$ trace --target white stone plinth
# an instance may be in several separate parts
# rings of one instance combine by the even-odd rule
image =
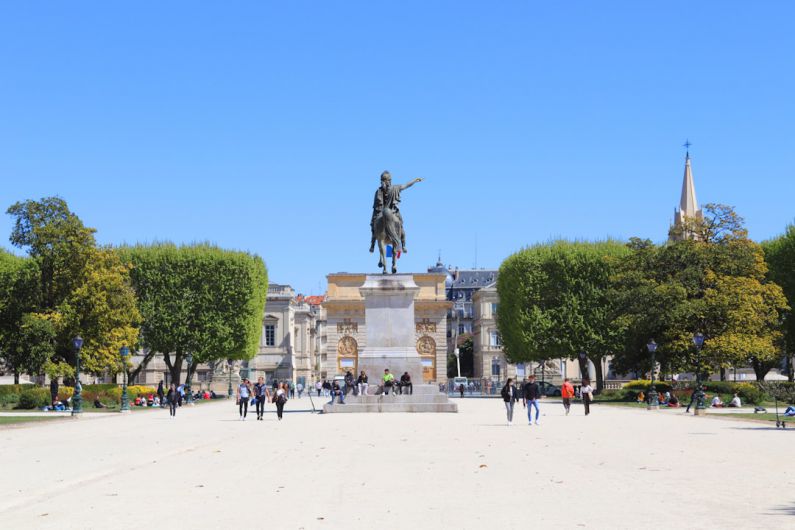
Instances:
[[[415,385],[422,382],[422,366],[415,342],[415,323],[414,300],[420,291],[411,274],[397,274],[393,275],[367,275],[364,283],[359,289],[364,299],[367,336],[366,348],[358,354],[358,368],[367,372],[373,381],[382,377],[385,368],[389,369],[398,380],[404,371],[409,373]]]

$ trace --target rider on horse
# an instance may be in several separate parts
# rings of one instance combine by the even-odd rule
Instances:
[[[408,188],[421,181],[421,178],[417,178],[406,184],[393,186],[391,182],[391,176],[388,171],[384,171],[381,175],[381,185],[377,190],[375,194],[373,206],[373,212],[371,220],[371,240],[370,253],[374,252],[376,238],[375,223],[378,216],[383,214],[385,210],[389,210],[396,220],[399,226],[398,233],[389,233],[388,235],[395,244],[394,252],[407,252],[405,245],[405,232],[403,228],[403,221],[399,210],[400,196],[401,191]],[[388,223],[386,229],[391,231]]]

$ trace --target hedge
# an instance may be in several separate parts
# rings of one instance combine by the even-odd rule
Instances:
[[[49,387],[40,387],[29,385],[0,385],[0,406],[14,406],[23,409],[41,408],[50,405],[50,392]],[[120,385],[113,384],[99,384],[95,385],[83,385],[82,390],[82,395],[84,406],[92,406],[96,398],[105,405],[116,405],[120,403],[122,390]],[[134,400],[137,396],[142,395],[156,394],[156,388],[147,386],[134,385],[128,387],[128,395],[130,400]],[[58,399],[64,401],[73,396],[73,387],[61,385],[58,390]]]

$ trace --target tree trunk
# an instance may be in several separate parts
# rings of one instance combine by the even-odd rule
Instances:
[[[153,350],[149,350],[145,355],[143,359],[135,369],[131,371],[128,371],[128,381],[132,382],[142,370],[146,368],[151,361],[155,355],[155,353]]]
[[[181,351],[174,352],[174,359],[172,363],[171,359],[170,354],[164,354],[164,359],[169,371],[171,378],[171,382],[176,386],[180,386],[181,371],[183,359],[183,355]]]
[[[596,393],[599,394],[603,391],[604,387],[604,376],[602,367],[601,358],[596,358],[593,362],[595,368],[596,386]]]
[[[588,359],[586,358],[584,359],[578,355],[578,357],[577,357],[581,373],[583,378],[590,378],[590,374],[588,368]]]
[[[186,381],[190,381],[192,386],[193,381],[193,377],[195,373],[197,366],[199,363],[194,360],[194,362],[189,365],[187,370]]]
[[[19,384],[19,371],[16,369],[14,369],[14,384],[17,385]]]
[[[764,377],[770,370],[769,364],[760,362],[755,359],[752,359],[752,364],[755,374],[757,381],[764,381]]]
[[[726,381],[726,369],[723,367],[721,367],[720,370],[720,381]]]

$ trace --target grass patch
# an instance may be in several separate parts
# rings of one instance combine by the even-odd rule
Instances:
[[[0,425],[4,425],[36,422],[57,420],[63,418],[63,416],[52,417],[38,416],[0,416]]]

